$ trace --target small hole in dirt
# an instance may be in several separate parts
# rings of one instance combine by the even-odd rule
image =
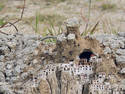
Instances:
[[[82,59],[86,59],[89,63],[90,58],[94,53],[90,50],[88,49],[84,49],[82,53],[80,53],[79,58]]]

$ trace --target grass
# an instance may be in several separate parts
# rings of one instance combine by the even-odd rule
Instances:
[[[56,26],[58,26],[62,25],[62,24],[65,19],[65,17],[57,14],[52,14],[44,15],[40,14],[39,17],[39,21],[45,24],[49,24],[52,23]]]
[[[46,2],[56,3],[65,2],[67,0],[46,0]]]
[[[62,33],[63,32],[63,28],[62,30],[61,26],[64,20],[64,17],[56,14],[46,15],[42,15],[38,13],[36,13],[36,17],[34,18],[25,19],[26,22],[32,26],[36,34],[37,33],[42,34],[43,37],[48,36],[56,36]],[[49,42],[55,43],[57,41],[54,39],[48,39],[44,41],[48,43]],[[42,24],[46,25],[42,27],[39,26]]]
[[[102,20],[102,25],[103,31],[104,33],[113,34],[118,34],[116,33],[120,31],[120,26],[118,27],[113,24],[115,23],[112,23],[111,19],[107,18],[109,19],[106,19]]]
[[[47,30],[48,28],[50,32],[50,30],[54,30],[56,33],[56,28],[54,27],[57,27],[61,29],[61,26],[66,18],[63,16],[61,16],[57,14],[49,14],[45,15],[44,13],[44,15],[42,14],[36,13],[36,15],[37,16],[26,19],[22,19],[25,20],[26,24],[27,24],[31,25],[36,33],[41,33],[39,29],[41,28],[43,28],[41,29],[45,31],[47,26]],[[41,25],[43,24],[46,26],[40,27],[40,25]]]
[[[92,10],[91,12],[92,6],[92,0],[88,0],[88,4],[89,2],[88,7],[88,16],[84,16],[81,12],[81,15],[83,19],[84,22],[86,22],[85,30],[83,31],[81,35],[83,36],[90,35],[94,34],[94,33],[99,31],[103,31],[103,33],[117,34],[115,33],[118,31],[120,31],[120,28],[119,30],[120,26],[119,28],[115,28],[112,23],[112,22],[108,20],[109,21],[105,20],[102,22],[102,20],[97,20],[99,19],[98,17],[95,21],[97,22],[93,25],[91,23],[91,18],[90,20],[91,14]],[[116,8],[117,6],[115,4],[107,3],[109,2],[106,3],[101,5],[101,9],[105,11],[106,10],[112,10]],[[100,25],[100,21],[102,24],[102,29],[104,30],[102,30],[99,28],[97,27]],[[85,20],[86,19],[88,20]]]
[[[35,20],[35,32],[38,33],[38,30],[39,26],[38,28],[39,22],[39,16],[37,12]]]
[[[0,11],[2,11],[2,9],[6,6],[4,4],[0,3]]]
[[[92,0],[89,0],[88,3],[89,3],[88,8],[88,16],[86,17],[85,18],[81,12],[81,14],[83,21],[87,22],[86,23],[85,30],[80,34],[83,36],[85,36],[89,34],[94,34],[96,31],[98,24],[99,26],[99,20],[94,26],[90,24],[91,10],[92,4]]]
[[[116,8],[116,5],[114,4],[109,3],[105,3],[101,5],[101,8],[103,11],[108,10],[112,10]]]
[[[0,26],[4,25],[5,23],[4,19],[0,19]]]
[[[56,36],[62,33],[63,32],[63,28],[62,30],[61,26],[57,28],[54,27],[53,23],[52,22],[49,27],[45,27],[43,31],[44,33],[43,32],[42,36]],[[48,39],[44,41],[49,42],[56,43],[56,40],[54,39]]]

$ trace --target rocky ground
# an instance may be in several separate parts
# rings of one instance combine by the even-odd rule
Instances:
[[[39,73],[39,72],[45,69],[47,64],[53,64],[55,65],[61,63],[67,63],[71,60],[75,60],[76,57],[79,56],[80,52],[85,48],[90,49],[95,53],[102,57],[103,58],[103,62],[101,66],[97,66],[95,73],[101,72],[102,71],[116,75],[117,79],[116,82],[119,82],[122,87],[125,87],[124,84],[125,66],[124,61],[125,63],[125,56],[124,52],[125,46],[125,33],[123,32],[119,32],[119,33],[115,35],[107,34],[97,34],[89,36],[84,37],[80,37],[80,32],[76,32],[77,29],[72,29],[70,27],[67,32],[68,33],[64,33],[58,36],[57,37],[57,42],[55,43],[47,43],[42,40],[46,39],[39,35],[30,35],[17,33],[8,35],[1,34],[0,37],[0,89],[0,93],[3,94],[52,94],[49,92],[53,92],[53,94],[76,94],[77,91],[81,94],[81,89],[82,89],[79,83],[80,79],[79,78],[75,78],[64,72],[60,73],[60,72],[57,67],[56,73],[52,74],[54,75],[50,75],[45,79],[42,78],[44,77],[40,77],[40,82],[39,80],[37,87],[35,83],[35,87],[34,85],[34,76],[36,80],[38,77],[34,75],[40,74]],[[87,83],[85,86],[86,88],[84,92],[89,92],[87,87]],[[73,30],[71,32],[69,29]],[[67,87],[67,83],[69,83],[68,85]],[[70,21],[69,24],[71,24]]]
[[[68,63],[71,61],[77,62],[77,58],[84,49],[89,49],[99,56],[102,57],[103,61],[101,65],[97,65],[95,70],[95,74],[103,71],[107,74],[111,74],[115,75],[116,81],[112,84],[117,84],[118,86],[122,86],[123,90],[125,90],[125,43],[124,20],[124,8],[125,0],[109,0],[111,1],[103,0],[93,0],[91,8],[90,21],[89,25],[88,30],[95,25],[98,20],[99,24],[95,31],[96,31],[94,35],[81,36],[81,32],[85,30],[85,23],[86,25],[85,19],[88,18],[88,9],[89,3],[88,5],[88,0],[57,0],[54,2],[50,0],[26,0],[25,13],[24,11],[23,19],[19,23],[15,24],[19,31],[17,33],[13,27],[0,28],[3,32],[8,33],[8,35],[0,33],[0,94],[82,94],[88,94],[90,90],[87,82],[84,86],[84,91],[83,88],[83,84],[80,84],[81,80],[79,77],[72,76],[67,73],[60,71],[60,67],[56,67],[55,72],[45,78],[39,74],[42,71],[46,70],[46,66],[51,64],[55,66],[61,63],[63,64]],[[12,22],[19,18],[23,4],[23,0],[0,0],[0,18],[6,21],[10,21]],[[83,24],[78,28],[74,27],[79,24],[75,19],[73,22],[69,20],[66,27],[74,26],[69,28],[62,33],[53,36],[43,37],[48,34],[44,33],[47,32],[49,27],[53,25],[57,30],[61,26],[65,28],[63,23],[65,19],[70,18],[75,16],[80,19],[80,23]],[[35,33],[36,27],[36,16],[39,16],[38,31]],[[83,12],[82,16],[86,16],[85,17],[84,21],[81,16],[81,11]],[[47,40],[48,38],[52,38],[52,40]],[[2,23],[0,19],[0,24]],[[53,24],[51,22],[52,20]]]

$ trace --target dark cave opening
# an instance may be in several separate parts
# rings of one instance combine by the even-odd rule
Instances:
[[[86,59],[88,63],[89,61],[91,56],[95,54],[89,49],[84,49],[82,53],[80,53],[79,58],[82,59]]]

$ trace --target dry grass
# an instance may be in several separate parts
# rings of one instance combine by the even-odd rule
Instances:
[[[125,19],[125,17],[123,17],[120,21],[120,16],[123,15],[124,11],[124,6],[125,1],[121,0],[122,1],[122,5],[118,0],[109,0],[111,1],[103,0],[64,0],[32,0],[26,2],[26,9],[25,14],[28,14],[29,16],[23,18],[23,21],[25,21],[25,24],[30,26],[34,28],[34,29],[33,30],[37,32],[40,32],[48,30],[48,28],[50,29],[52,25],[56,28],[62,26],[63,23],[65,19],[70,18],[75,16],[79,18],[81,17],[80,13],[81,11],[79,10],[83,9],[83,14],[87,20],[90,20],[87,22],[83,20],[82,22],[83,26],[83,28],[79,31],[83,31],[84,32],[83,36],[84,35],[90,34],[91,30],[95,30],[91,34],[100,32],[103,33],[115,33],[121,31],[121,27],[123,31],[125,23],[123,21],[119,27],[118,26],[121,20],[124,21]],[[14,8],[11,9],[11,11],[6,11],[10,9],[7,8],[10,5],[6,5],[6,4],[3,6],[3,4],[0,1],[0,7],[2,5],[2,7],[0,9],[4,9],[2,8],[5,7],[5,5],[7,6],[5,9],[5,14],[14,12],[13,15],[9,16],[7,16],[11,18],[14,17],[15,13],[16,12]],[[22,4],[16,4],[20,7],[18,7],[16,8],[22,9]],[[113,18],[107,22],[104,18]],[[4,15],[4,11],[0,11],[0,15]],[[96,27],[96,24],[99,20],[99,23]],[[88,26],[85,30],[86,24],[88,24]],[[37,12],[39,12],[39,14],[34,14]],[[40,28],[39,30],[35,29],[35,28]],[[35,9],[37,6],[38,9],[37,10]],[[33,16],[30,16],[30,14],[32,15],[33,13]],[[39,6],[41,7],[38,8],[38,5]],[[105,14],[109,14],[108,16]],[[1,24],[2,22],[2,21],[0,22]],[[107,23],[108,25],[108,26],[106,25]],[[119,28],[116,28],[117,26]],[[37,3],[32,3],[35,2]],[[2,18],[1,16],[0,19]],[[11,6],[12,8],[12,4]],[[115,9],[115,13],[114,11]],[[100,15],[100,19],[99,17]],[[114,27],[115,25],[116,27]],[[44,35],[46,35],[45,33]],[[103,14],[105,15],[102,15]],[[117,17],[114,17],[115,16]],[[94,28],[95,27],[97,28]]]
[[[103,11],[108,10],[114,10],[117,6],[114,4],[109,3],[105,3],[101,5],[101,8]]]
[[[55,3],[65,2],[67,0],[46,0],[46,2],[50,2]]]

